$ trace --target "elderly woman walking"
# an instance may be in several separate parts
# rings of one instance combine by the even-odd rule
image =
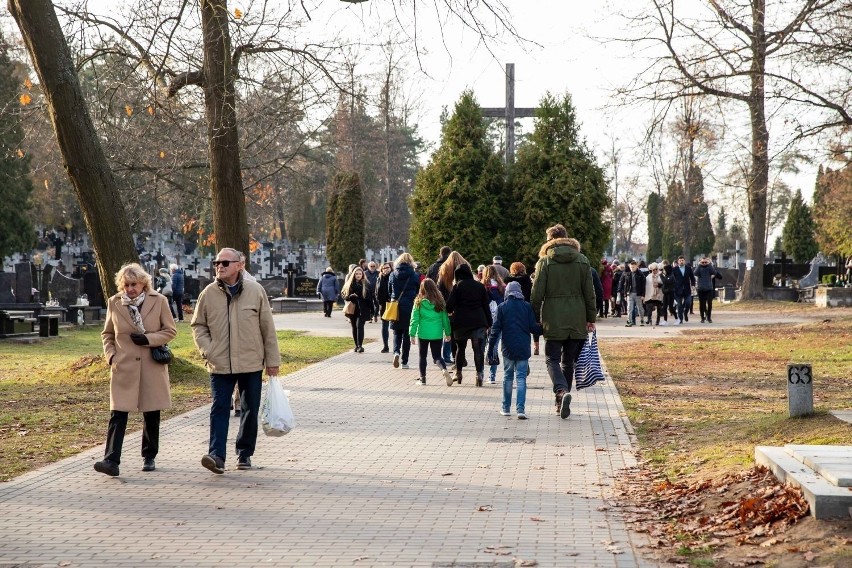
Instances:
[[[110,367],[110,416],[104,460],[94,463],[94,470],[112,476],[118,476],[122,449],[129,412],[142,412],[144,421],[142,440],[143,471],[154,471],[159,445],[160,411],[171,407],[168,365],[162,364],[153,359],[151,348],[165,345],[176,336],[176,326],[166,297],[152,289],[151,278],[141,265],[133,263],[124,265],[116,275],[115,282],[119,292],[108,300],[105,326],[101,335],[105,357]]]

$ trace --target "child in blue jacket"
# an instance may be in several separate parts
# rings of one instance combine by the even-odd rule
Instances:
[[[530,338],[533,333],[541,334],[543,330],[536,320],[531,305],[524,300],[520,284],[516,282],[510,282],[505,289],[505,301],[499,305],[489,336],[489,344],[493,350],[502,337],[501,348],[504,370],[503,383],[502,416],[510,416],[513,382],[517,376],[517,419],[525,420],[526,377],[529,373],[529,360],[531,356]],[[488,356],[497,354],[492,352]]]

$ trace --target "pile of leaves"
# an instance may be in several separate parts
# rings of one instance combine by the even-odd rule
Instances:
[[[633,530],[648,535],[646,547],[656,551],[669,562],[685,563],[684,558],[672,558],[673,555],[690,556],[697,554],[711,555],[718,548],[754,545],[754,552],[736,554],[741,559],[727,563],[732,566],[760,565],[770,554],[768,548],[784,540],[782,534],[808,514],[809,508],[799,489],[780,483],[768,469],[759,465],[741,472],[725,474],[714,480],[702,479],[672,482],[645,463],[624,471],[617,484],[619,505]],[[720,555],[714,555],[713,559],[720,560]]]

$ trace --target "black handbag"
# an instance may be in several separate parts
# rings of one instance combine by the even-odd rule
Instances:
[[[160,346],[151,348],[152,357],[158,363],[166,365],[170,363],[172,359],[172,352],[167,344]]]

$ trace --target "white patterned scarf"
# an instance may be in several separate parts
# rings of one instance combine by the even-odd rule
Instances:
[[[142,317],[139,309],[145,298],[145,294],[143,291],[134,299],[129,298],[126,293],[122,293],[121,300],[122,305],[128,306],[130,316],[133,323],[139,333],[145,333],[145,329],[142,321]]]

